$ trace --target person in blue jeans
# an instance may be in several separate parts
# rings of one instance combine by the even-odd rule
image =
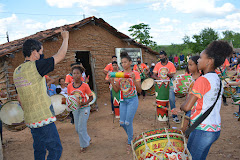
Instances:
[[[30,128],[33,140],[34,156],[34,160],[45,160],[47,151],[48,151],[47,160],[60,160],[62,152],[62,147],[60,139],[55,123],[56,119],[50,97],[47,94],[46,80],[44,76],[45,75],[54,70],[54,66],[64,59],[67,51],[68,46],[69,32],[61,29],[61,33],[63,40],[61,47],[56,54],[49,58],[44,59],[43,48],[42,44],[37,40],[33,39],[29,39],[24,42],[23,47],[23,54],[26,60],[14,70],[13,79],[18,95],[18,99],[24,112],[24,118],[26,126]]]
[[[206,49],[201,52],[200,57],[198,61],[198,69],[203,71],[204,75],[203,75],[196,80],[192,89],[186,101],[182,104],[181,109],[185,112],[191,111],[190,124],[193,125],[215,102],[215,104],[212,110],[205,120],[203,121],[190,133],[187,146],[192,156],[192,160],[205,160],[212,145],[215,141],[219,138],[221,130],[221,118],[220,114],[221,104],[221,95],[223,92],[223,88],[224,87],[220,88],[222,82],[215,71],[215,69],[223,64],[226,58],[232,55],[233,49],[228,42],[219,40],[220,41],[214,41],[208,45]],[[221,89],[221,91],[218,98],[218,94]]]
[[[73,82],[68,85],[67,90],[69,96],[72,95],[74,95],[78,97],[81,97],[81,101],[77,110],[73,111],[74,120],[75,126],[75,128],[77,132],[79,137],[80,147],[80,152],[85,152],[87,148],[90,144],[91,139],[87,131],[87,122],[89,117],[90,111],[90,107],[89,103],[93,100],[93,97],[92,92],[88,84],[82,81],[81,79],[84,68],[76,65],[72,68]]]
[[[127,52],[122,52],[120,55],[121,59],[121,63],[124,70],[124,73],[129,74],[131,78],[119,78],[119,79],[115,84],[113,78],[110,78],[110,82],[112,86],[116,93],[120,90],[121,90],[123,97],[123,98],[120,103],[120,126],[123,127],[128,136],[127,147],[127,153],[129,154],[131,150],[131,142],[133,138],[133,120],[138,107],[138,98],[137,93],[141,93],[141,79],[139,73],[135,71],[132,71],[131,66],[132,62],[131,58],[128,54]]]

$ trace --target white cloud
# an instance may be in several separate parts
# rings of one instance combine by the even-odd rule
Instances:
[[[234,5],[230,3],[226,3],[219,7],[216,6],[216,2],[219,0],[169,0],[165,1],[163,0],[165,4],[165,6],[170,6],[177,10],[178,11],[185,13],[192,13],[198,16],[219,16],[224,15],[231,12],[235,11],[236,9]]]
[[[3,37],[5,36],[8,30],[10,42],[11,41],[25,37],[36,33],[37,32],[52,28],[60,26],[71,23],[73,23],[74,22],[70,22],[65,19],[53,20],[50,21],[45,23],[39,22],[31,19],[21,20],[14,14],[12,16],[5,18],[0,19],[0,25],[1,23],[0,30],[0,36]],[[8,42],[7,41],[7,39],[5,38],[1,38],[0,40],[0,44]]]
[[[160,18],[160,20],[158,24],[159,25],[161,25],[171,23],[180,23],[181,21],[176,19],[172,19],[172,20],[169,18]]]
[[[162,7],[161,3],[162,4],[163,3],[158,2],[156,3],[154,3],[149,6],[149,8],[156,11],[156,10],[160,10]]]
[[[75,6],[73,5],[83,6],[87,6],[100,7],[107,6],[122,5],[128,2],[128,0],[100,0],[102,1],[98,0],[46,0],[49,5],[51,6],[55,6],[61,8],[69,8]]]

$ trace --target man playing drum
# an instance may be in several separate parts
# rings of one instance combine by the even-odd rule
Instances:
[[[162,80],[164,79],[169,80],[170,78],[170,82],[169,97],[170,105],[171,109],[176,108],[175,103],[175,96],[173,87],[172,78],[176,72],[176,69],[173,63],[168,61],[166,56],[167,56],[166,52],[164,51],[160,51],[160,57],[159,55],[160,61],[161,62],[158,62],[154,68],[153,73],[153,78],[158,80]],[[178,119],[177,115],[172,115],[173,117],[173,121],[176,123],[180,123],[179,119]]]
[[[141,57],[138,57],[137,59],[137,63],[139,64],[135,64],[133,68],[133,71],[136,71],[140,74],[141,80],[142,83],[145,79],[147,74],[148,76],[149,72],[149,69],[146,64],[142,63],[141,62]],[[142,90],[143,98],[144,100],[145,96],[145,92],[146,91]]]
[[[47,94],[46,81],[44,75],[45,75],[54,70],[54,66],[62,60],[64,59],[67,51],[69,35],[68,31],[63,31],[61,28],[61,33],[63,40],[61,48],[58,51],[53,57],[45,59],[41,58],[43,55],[43,48],[42,44],[38,41],[33,39],[29,39],[24,42],[23,47],[23,54],[25,58],[24,63],[17,67],[14,72],[13,77],[14,83],[16,87],[18,94],[18,99],[20,102],[24,112],[24,118],[26,125],[30,128],[33,140],[34,155],[35,159],[39,159],[43,160],[46,156],[46,148],[48,151],[48,155],[47,159],[58,160],[60,159],[62,152],[62,147],[58,132],[54,122],[56,119],[50,97]]]

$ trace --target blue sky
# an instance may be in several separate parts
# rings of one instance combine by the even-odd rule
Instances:
[[[102,18],[111,25],[125,34],[130,35],[128,31],[129,27],[136,24],[143,23],[147,24],[151,27],[150,34],[153,38],[152,40],[157,42],[158,45],[164,45],[173,43],[178,44],[183,43],[182,38],[186,35],[191,36],[194,34],[198,34],[203,28],[210,27],[219,32],[220,37],[222,31],[229,30],[236,32],[240,32],[240,9],[238,9],[240,5],[240,0],[157,0],[0,0],[0,44],[7,42],[6,35],[7,30],[9,34],[10,41],[25,37],[40,31],[67,24],[74,23],[83,19],[83,13],[85,17],[94,16],[98,18]]]

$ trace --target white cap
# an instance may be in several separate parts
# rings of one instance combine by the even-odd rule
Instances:
[[[152,63],[151,66],[155,66],[155,63]]]

